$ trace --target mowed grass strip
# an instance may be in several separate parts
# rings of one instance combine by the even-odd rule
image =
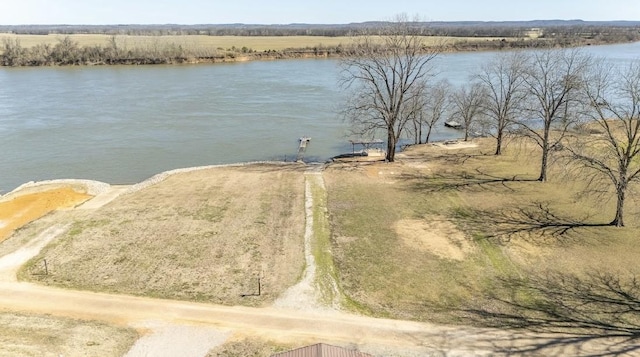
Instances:
[[[629,274],[640,274],[638,238],[640,234],[637,205],[628,204],[628,227],[618,228],[600,225],[610,221],[615,211],[615,202],[593,194],[584,194],[585,179],[566,170],[566,165],[554,165],[548,183],[537,182],[539,151],[521,139],[511,142],[502,156],[494,157],[492,139],[477,140],[479,147],[451,150],[432,145],[411,147],[397,163],[358,165],[334,165],[325,170],[332,235],[332,247],[343,292],[358,305],[355,309],[379,316],[449,323],[474,323],[478,315],[507,314],[542,314],[533,311],[535,306],[550,306],[542,292],[549,291],[529,285],[547,280],[548,274],[560,273],[568,281],[604,281],[592,278],[599,273],[627,279]],[[566,286],[567,301],[571,301],[570,293],[579,287]],[[566,226],[576,222],[582,223],[565,230]]]
[[[73,356],[118,357],[124,355],[131,347],[139,336],[135,329],[112,326],[97,322],[47,316],[43,315],[30,315],[8,312],[0,312],[0,356]]]
[[[236,305],[262,305],[272,301],[289,286],[294,284],[304,263],[303,249],[304,225],[304,180],[301,165],[254,165],[245,167],[210,169],[174,175],[162,182],[135,193],[123,196],[85,218],[78,218],[67,232],[44,250],[20,271],[19,278],[62,287]],[[45,258],[49,265],[49,275],[42,275],[41,263]],[[259,276],[261,279],[261,295],[257,297]]]

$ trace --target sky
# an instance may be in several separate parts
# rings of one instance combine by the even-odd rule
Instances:
[[[170,0],[0,0],[0,25],[35,24],[221,24],[235,23],[256,24],[283,24],[298,23],[321,24],[343,24],[355,22],[392,20],[397,14],[405,14],[411,19],[416,18],[425,21],[509,21],[561,19],[604,20],[631,20],[640,21],[640,2],[636,0],[340,0]]]

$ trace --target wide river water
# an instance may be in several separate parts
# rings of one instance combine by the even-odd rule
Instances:
[[[339,73],[338,61],[333,59],[306,59],[243,63],[167,66],[128,66],[0,68],[0,195],[25,182],[62,178],[77,178],[98,180],[110,183],[136,183],[162,171],[185,167],[262,160],[294,159],[299,137],[308,136],[312,138],[304,160],[322,161],[350,149],[348,127],[338,113],[345,94],[338,85]],[[435,60],[439,76],[457,86],[464,82],[495,54],[492,52],[443,54]],[[622,64],[640,58],[640,43],[619,45],[586,47],[585,52]],[[453,139],[460,134],[439,125],[432,140]]]

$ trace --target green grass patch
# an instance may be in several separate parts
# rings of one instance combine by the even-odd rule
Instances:
[[[614,208],[611,202],[583,192],[585,177],[572,177],[561,165],[552,166],[548,183],[537,182],[538,149],[524,142],[512,141],[502,156],[491,156],[493,141],[480,139],[478,148],[449,150],[429,145],[412,147],[401,163],[364,165],[334,165],[325,170],[333,253],[338,277],[345,296],[374,315],[427,321],[484,324],[489,320],[505,323],[504,316],[511,314],[536,317],[535,306],[561,307],[540,285],[544,285],[548,276],[558,272],[568,281],[591,281],[593,273],[640,274],[640,268],[634,260],[640,253],[636,238],[640,236],[640,208],[628,204],[627,228],[596,226],[609,221]],[[466,247],[470,247],[463,255],[446,254]],[[564,286],[567,295],[577,286]],[[459,234],[464,236],[463,241],[452,239]],[[519,304],[530,309],[518,311]]]
[[[318,183],[311,180],[311,192],[313,199],[313,228],[312,251],[316,265],[316,283],[319,289],[324,303],[329,304],[340,298],[339,293],[336,288],[335,282],[337,278],[336,272],[331,251],[330,233],[329,224],[326,212],[326,192]]]

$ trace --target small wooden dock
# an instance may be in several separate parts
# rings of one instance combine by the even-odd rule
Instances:
[[[296,161],[302,161],[304,157],[304,154],[309,143],[311,139],[312,138],[304,136],[300,138],[299,139],[299,147],[296,159]]]

